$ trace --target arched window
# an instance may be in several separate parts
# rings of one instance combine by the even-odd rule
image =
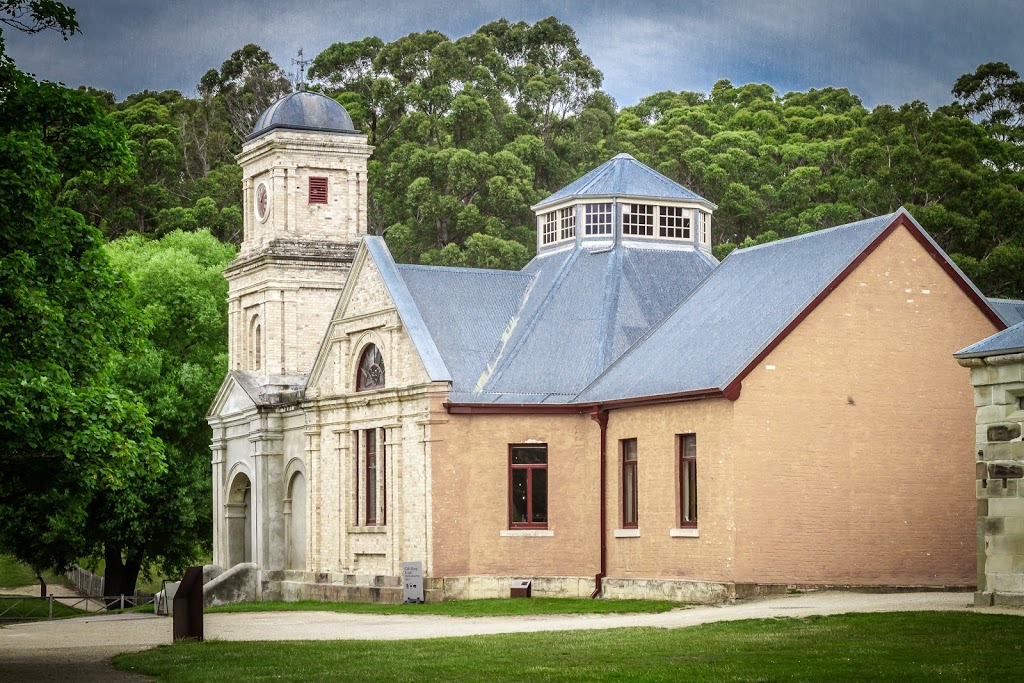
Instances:
[[[261,367],[261,326],[257,324],[254,331],[255,369],[260,371]]]
[[[247,369],[252,370],[261,370],[262,351],[261,328],[259,315],[255,315],[250,320],[248,345],[248,360]]]
[[[381,353],[375,345],[371,344],[366,347],[361,356],[358,366],[356,382],[356,391],[361,391],[385,387],[385,367]]]

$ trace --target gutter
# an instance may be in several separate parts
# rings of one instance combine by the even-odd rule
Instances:
[[[606,575],[606,471],[608,411],[595,408],[591,415],[592,419],[598,423],[600,430],[600,472],[599,479],[600,483],[599,508],[600,540],[599,571],[595,576],[595,589],[590,596],[591,600],[599,597],[602,591],[602,580]]]
[[[463,403],[447,402],[443,404],[449,414],[527,414],[531,415],[554,414],[579,414],[605,412],[619,408],[647,406],[708,399],[723,398],[734,401],[739,398],[741,391],[741,381],[736,379],[724,388],[705,389],[650,396],[595,402],[567,403]]]

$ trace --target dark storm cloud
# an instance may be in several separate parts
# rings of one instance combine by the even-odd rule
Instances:
[[[735,83],[766,82],[781,92],[833,85],[848,87],[869,105],[923,99],[935,107],[950,100],[949,90],[957,76],[989,61],[1003,61],[1024,70],[1024,44],[1019,35],[1024,19],[1024,3],[1013,1],[864,0],[844,2],[793,0],[772,3],[743,0],[690,1],[576,2],[569,0],[498,0],[415,2],[399,0],[359,1],[295,0],[291,2],[190,0],[159,2],[132,0],[69,0],[78,10],[82,34],[65,43],[56,35],[23,36],[7,30],[8,50],[23,70],[73,86],[85,84],[114,91],[120,97],[145,89],[177,89],[191,95],[205,70],[218,67],[232,51],[251,41],[263,46],[286,69],[299,46],[311,57],[332,43],[376,35],[386,40],[433,27],[457,38],[500,16],[531,21],[554,14],[575,28],[585,50],[605,75],[605,87],[623,106],[657,90],[709,90],[716,80],[726,77]]]

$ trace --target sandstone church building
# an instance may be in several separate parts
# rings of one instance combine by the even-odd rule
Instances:
[[[714,204],[622,153],[535,205],[538,255],[519,272],[396,264],[382,238],[367,234],[367,160],[372,151],[341,105],[322,95],[300,90],[271,105],[242,147],[245,242],[229,268],[229,371],[207,417],[213,429],[214,573],[247,567],[256,574],[256,597],[401,600],[401,562],[422,561],[429,599],[507,596],[513,579],[532,579],[534,596],[667,597],[707,602],[796,586],[975,586],[975,413],[971,387],[952,353],[1021,319],[1003,301],[987,300],[905,210],[736,252],[718,264],[710,249]]]

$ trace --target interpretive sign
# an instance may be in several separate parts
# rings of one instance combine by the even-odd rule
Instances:
[[[415,562],[403,562],[402,566],[404,603],[424,603],[423,570],[422,562],[417,561]]]

